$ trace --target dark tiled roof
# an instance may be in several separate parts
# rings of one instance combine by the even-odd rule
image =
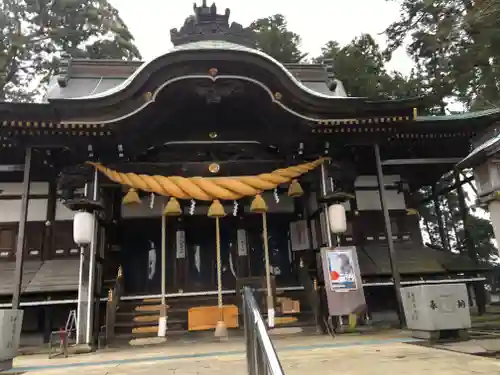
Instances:
[[[58,259],[43,262],[37,261],[29,261],[25,262],[23,270],[23,280],[22,293],[54,292],[71,291],[75,291],[78,289],[79,269],[79,259]],[[0,264],[0,295],[12,295],[14,283],[15,262],[5,262]]]
[[[13,294],[15,279],[15,262],[0,262],[0,295],[11,295]],[[37,261],[27,261],[24,263],[23,272],[22,287],[21,291],[23,292],[27,286],[35,276],[39,270],[43,262]]]
[[[496,134],[478,146],[466,157],[457,164],[457,168],[463,169],[472,167],[476,166],[481,163],[487,158],[492,155],[498,152],[500,147],[500,134]]]
[[[395,247],[398,265],[398,268],[401,274],[430,274],[457,273],[471,271],[484,271],[490,269],[483,265],[477,265],[466,255],[458,254],[432,249],[423,245],[410,242],[396,242]],[[362,247],[358,247],[358,256],[360,265],[362,276],[390,275],[391,271],[388,246],[381,244],[375,244]]]
[[[78,290],[79,272],[79,259],[59,259],[55,260],[45,261],[40,268],[25,290],[26,293],[47,292],[52,292],[73,291]]]
[[[135,61],[93,60],[72,60],[71,67],[66,77],[67,81],[65,86],[61,87],[58,82],[59,77],[55,76],[51,80],[46,98],[47,100],[65,98],[78,98],[98,94],[116,88],[130,77],[143,63]],[[283,64],[293,76],[309,89],[322,94],[330,96],[346,96],[345,92],[341,82],[337,82],[338,87],[335,91],[331,91],[328,86],[328,75],[324,67],[319,64]]]

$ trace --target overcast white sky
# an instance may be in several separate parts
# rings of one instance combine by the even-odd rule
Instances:
[[[223,13],[225,8],[231,8],[231,20],[247,26],[253,20],[279,13],[284,14],[288,21],[290,29],[302,36],[302,49],[314,56],[319,54],[322,46],[329,40],[335,40],[344,45],[361,33],[371,33],[381,45],[385,45],[385,35],[380,35],[391,22],[398,19],[399,10],[397,1],[375,0],[232,0],[217,0],[218,13]],[[136,39],[136,43],[144,59],[155,57],[171,49],[169,29],[181,27],[186,17],[192,14],[194,0],[110,0],[118,10]],[[402,50],[397,52],[389,65],[389,69],[395,69],[407,74],[411,68],[411,61]],[[208,6],[214,0],[207,0]],[[198,0],[199,6],[202,0]]]

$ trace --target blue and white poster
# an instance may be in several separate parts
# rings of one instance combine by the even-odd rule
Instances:
[[[356,274],[354,265],[352,249],[346,249],[338,250],[340,249],[332,250],[327,251],[327,256],[330,287],[332,291],[350,291],[358,289]]]

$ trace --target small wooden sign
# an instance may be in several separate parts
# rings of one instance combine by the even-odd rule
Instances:
[[[298,220],[290,223],[290,231],[291,245],[292,251],[306,250],[310,248],[310,244],[308,226],[306,220]]]
[[[186,256],[186,246],[185,231],[181,230],[177,230],[179,231],[176,231],[176,258],[179,259],[184,259]]]
[[[246,230],[244,229],[238,229],[237,232],[237,242],[238,256],[246,256],[248,255],[247,242],[247,237]]]

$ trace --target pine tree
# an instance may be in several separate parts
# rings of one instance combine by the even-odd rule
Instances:
[[[344,46],[333,40],[326,43],[322,50],[322,55],[318,57],[314,60],[319,63],[326,59],[332,60],[333,64],[335,77],[342,82],[348,94],[352,96],[375,98],[406,98],[420,95],[419,81],[418,77],[413,74],[409,77],[405,77],[401,74],[397,72],[388,72],[385,66],[387,57],[370,34],[362,34]]]
[[[0,4],[0,100],[19,101],[32,101],[40,98],[45,89],[48,78],[57,69],[59,60],[63,54],[75,58],[101,58],[128,59],[140,58],[139,52],[133,43],[133,38],[126,26],[119,16],[117,10],[110,5],[107,0],[3,0]]]
[[[470,108],[476,109],[495,106],[500,103],[500,73],[498,69],[500,54],[500,25],[499,10],[492,5],[498,5],[498,0],[473,1],[467,0],[434,1],[424,0],[402,0],[401,5],[401,19],[389,26],[386,31],[389,43],[388,54],[400,47],[409,37],[410,41],[406,51],[413,59],[421,77],[426,94],[432,96],[438,105],[433,108],[434,113],[445,113],[449,102],[457,99]]]
[[[282,63],[297,63],[302,61],[308,55],[300,51],[300,47],[301,39],[299,35],[289,30],[285,17],[281,14],[277,14],[269,17],[259,19],[251,23],[250,27],[256,34],[256,48],[266,53],[277,60]]]

